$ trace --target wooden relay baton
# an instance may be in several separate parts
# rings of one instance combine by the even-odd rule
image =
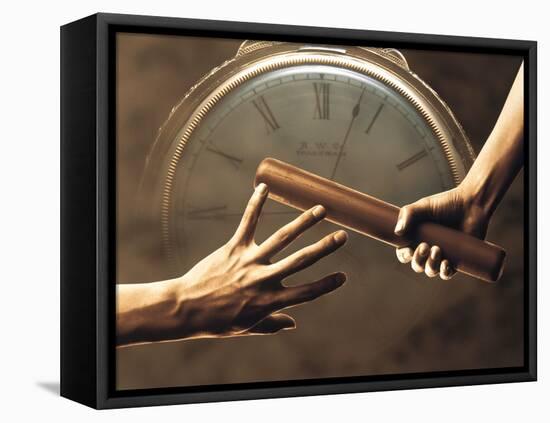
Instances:
[[[415,229],[402,236],[396,235],[394,231],[400,209],[396,206],[270,157],[262,161],[257,169],[254,185],[265,183],[269,189],[269,197],[277,201],[300,210],[306,210],[316,205],[323,205],[326,209],[326,219],[337,224],[386,243],[394,247],[415,246],[424,241],[431,245],[437,245],[441,248],[443,256],[450,261],[458,271],[488,282],[495,282],[500,278],[506,253],[501,247],[436,223],[427,222],[417,225]]]

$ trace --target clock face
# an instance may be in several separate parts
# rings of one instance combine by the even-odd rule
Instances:
[[[441,145],[424,119],[408,101],[381,82],[350,70],[325,65],[303,65],[276,70],[251,79],[230,92],[205,115],[186,143],[175,173],[169,217],[170,244],[179,273],[183,273],[228,240],[235,231],[251,193],[256,168],[265,157],[273,157],[400,206],[424,196],[452,188],[455,182]],[[353,316],[331,309],[330,301],[324,303],[328,313],[338,313],[340,321],[334,324],[345,329],[345,319],[364,319],[365,332],[361,335],[373,343],[364,354],[375,354],[422,317],[439,292],[397,262],[394,251],[389,247],[359,234],[348,231],[349,241],[341,250],[287,280],[287,284],[306,283],[336,271],[346,271],[349,283],[341,295],[345,295]],[[262,214],[256,237],[258,243],[299,215],[298,211],[268,199]],[[293,245],[283,252],[282,257],[338,228],[329,222],[323,222],[306,233]],[[172,144],[183,136],[183,128]],[[391,319],[384,319],[388,312],[393,314]]]

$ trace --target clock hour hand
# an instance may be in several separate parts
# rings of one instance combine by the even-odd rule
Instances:
[[[233,218],[242,216],[242,212],[221,212],[227,208],[225,205],[221,207],[213,207],[197,210],[192,210],[187,213],[187,218],[194,220],[220,220],[226,218]],[[262,212],[262,216],[287,215],[296,215],[300,212],[290,210],[292,211],[274,211],[270,212],[268,211]]]
[[[360,104],[365,91],[364,87],[359,97],[357,102],[352,110],[352,116],[346,132],[338,153],[334,167],[330,177],[331,180],[333,180],[340,162],[343,151],[348,138],[352,127],[355,120],[359,113],[360,109]]]

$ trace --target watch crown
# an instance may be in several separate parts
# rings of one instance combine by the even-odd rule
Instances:
[[[272,46],[277,44],[281,44],[281,42],[271,41],[263,41],[249,40],[245,40],[239,47],[236,56],[237,57],[247,54],[256,50]]]
[[[398,50],[393,48],[383,48],[385,49],[380,49],[383,54],[391,60],[392,60],[398,64],[402,67],[408,70],[410,70],[408,63],[406,59],[402,53]]]
[[[402,53],[398,50],[394,48],[373,48],[360,46],[361,49],[368,51],[374,52],[389,60],[407,70],[410,71],[410,68],[406,59]]]

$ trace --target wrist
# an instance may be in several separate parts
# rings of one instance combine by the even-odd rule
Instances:
[[[195,337],[197,333],[196,325],[194,323],[201,309],[196,306],[196,301],[187,288],[188,285],[182,276],[165,282],[166,284],[164,296],[168,305],[163,316],[165,331],[164,337],[168,339],[185,339]]]
[[[488,221],[493,213],[494,209],[494,204],[493,197],[490,192],[487,191],[487,178],[485,178],[470,172],[457,188],[458,188],[465,207],[468,213],[478,215],[483,215]]]
[[[484,239],[486,235],[488,223],[492,215],[493,211],[489,204],[476,186],[472,186],[467,183],[469,182],[465,180],[456,188],[461,199],[463,211],[463,218],[460,229],[467,233],[482,239]]]
[[[171,336],[178,339],[186,339],[204,337],[208,337],[212,335],[210,318],[212,313],[212,304],[208,304],[208,296],[205,296],[203,292],[194,289],[195,285],[184,275],[180,277],[169,281],[170,285],[170,290],[174,305],[170,314],[170,319],[173,323],[174,330]]]
[[[124,310],[117,313],[117,331],[120,344],[129,344],[153,342],[165,340],[171,340],[185,337],[185,325],[182,319],[182,305],[180,300],[177,279],[166,281],[140,284],[133,290],[135,294],[128,298],[129,306]]]

